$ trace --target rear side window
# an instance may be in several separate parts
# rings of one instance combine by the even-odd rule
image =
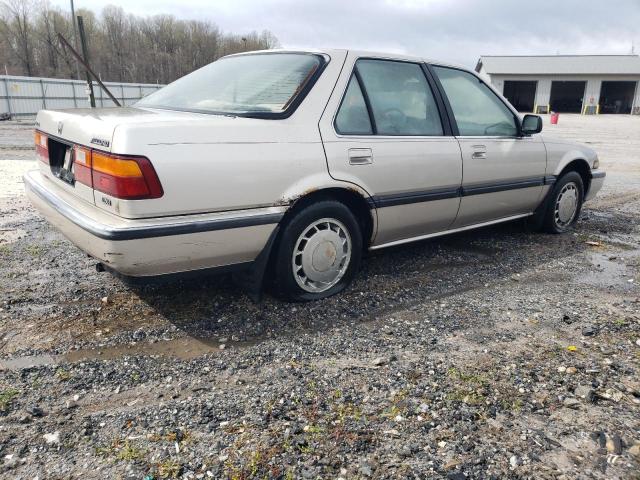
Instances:
[[[345,95],[335,121],[336,131],[341,134],[362,135],[369,135],[373,133],[371,123],[363,95],[356,77],[352,75]]]
[[[436,103],[421,67],[417,64],[404,62],[381,60],[359,60],[356,65],[369,99],[376,128],[377,135],[398,135],[435,136],[444,135]]]
[[[460,135],[465,136],[516,136],[518,131],[514,114],[495,94],[495,93],[475,76],[461,70],[443,67],[433,67],[443,87],[452,109]]]
[[[420,65],[396,60],[358,60],[335,121],[336,131],[341,134],[364,135],[437,136],[443,135],[443,130],[436,102]]]

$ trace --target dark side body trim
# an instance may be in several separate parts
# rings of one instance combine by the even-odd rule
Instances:
[[[542,177],[535,177],[497,182],[491,182],[469,185],[464,185],[459,187],[439,188],[420,191],[404,192],[373,196],[369,200],[370,207],[375,208],[382,208],[386,207],[454,198],[525,188],[547,185],[553,185],[556,180],[555,176],[550,175]]]
[[[130,240],[206,232],[271,224],[276,224],[284,217],[284,212],[278,212],[259,214],[246,214],[228,218],[205,218],[191,219],[187,216],[177,219],[175,223],[151,224],[147,225],[120,227],[114,227],[103,224],[82,213],[50,191],[31,179],[28,173],[24,177],[25,186],[68,220],[96,237],[112,241]]]

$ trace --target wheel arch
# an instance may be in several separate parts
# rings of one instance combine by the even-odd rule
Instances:
[[[306,207],[316,202],[324,200],[334,200],[344,204],[352,211],[361,228],[364,245],[363,250],[367,249],[371,243],[377,228],[377,217],[368,196],[364,192],[354,186],[329,186],[317,189],[309,190],[290,200],[290,205],[283,218],[280,222],[280,225],[284,225],[295,215]]]
[[[582,158],[574,158],[566,163],[562,168],[555,176],[559,179],[566,173],[570,171],[575,171],[581,176],[583,184],[583,196],[587,197],[586,196],[590,186],[591,180],[591,169],[586,159]]]

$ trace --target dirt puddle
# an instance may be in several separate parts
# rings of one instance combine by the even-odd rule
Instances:
[[[591,254],[589,259],[591,264],[595,267],[595,270],[588,273],[581,278],[581,281],[594,286],[606,288],[611,287],[619,287],[625,289],[632,289],[635,285],[635,281],[632,272],[626,267],[626,261],[633,256],[638,256],[638,251],[625,252],[625,254],[611,255],[600,253],[595,253]]]
[[[58,355],[45,354],[19,357],[0,360],[0,370],[17,370],[34,367],[70,363],[76,363],[94,360],[108,360],[120,358],[127,356],[157,356],[173,358],[180,360],[190,360],[208,354],[216,354],[224,350],[220,346],[224,344],[224,349],[232,349],[247,348],[260,342],[260,339],[242,342],[227,342],[223,344],[217,340],[189,337],[151,343],[141,343],[111,346],[93,349],[82,349],[74,350],[64,354]]]

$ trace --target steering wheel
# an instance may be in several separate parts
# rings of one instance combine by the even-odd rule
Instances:
[[[398,127],[405,124],[407,118],[405,114],[400,109],[396,108],[388,108],[382,112],[382,116],[386,118],[389,122],[391,127],[397,132],[399,131]]]
[[[486,127],[484,133],[485,135],[489,135],[491,134],[490,130],[502,127],[509,126],[505,123],[507,122],[497,122]],[[497,134],[499,132],[494,132],[494,134]]]

